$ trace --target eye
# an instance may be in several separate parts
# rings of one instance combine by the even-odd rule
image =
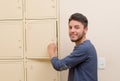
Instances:
[[[69,29],[72,29],[72,26],[69,26]]]
[[[75,29],[80,29],[80,27],[81,26],[77,25],[76,24]]]

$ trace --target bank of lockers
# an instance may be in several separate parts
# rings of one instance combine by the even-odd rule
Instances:
[[[59,21],[58,12],[58,0],[0,0],[0,47],[0,77],[1,75],[0,81],[59,81],[59,73],[53,69],[52,65],[51,65],[49,56],[47,52],[47,45],[52,42],[54,41],[54,42],[58,43],[58,25]]]

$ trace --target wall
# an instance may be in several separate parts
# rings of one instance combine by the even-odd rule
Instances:
[[[120,76],[120,62],[119,64],[120,58],[119,60],[120,54],[119,48],[120,46],[120,26],[120,7],[119,5],[120,1],[118,0],[60,0],[60,50],[61,58],[66,56],[67,55],[72,51],[74,44],[69,40],[68,33],[68,19],[71,14],[76,12],[80,12],[87,16],[89,21],[89,30],[87,35],[88,39],[89,39],[92,41],[96,48],[97,49],[98,57],[104,57],[105,59],[105,69],[101,70],[98,70],[98,77],[99,81],[120,81],[119,74]],[[61,74],[61,81],[67,81],[67,77],[68,71],[62,71]]]

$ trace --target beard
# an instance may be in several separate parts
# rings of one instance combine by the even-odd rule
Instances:
[[[70,40],[73,42],[77,42],[82,40],[85,35],[85,33],[84,31],[81,35],[80,34],[76,40]]]

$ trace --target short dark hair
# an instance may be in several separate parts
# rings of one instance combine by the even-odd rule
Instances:
[[[84,26],[85,27],[89,26],[88,25],[88,21],[87,17],[80,13],[75,13],[71,15],[69,19],[69,24],[71,20],[75,20],[81,22]]]

